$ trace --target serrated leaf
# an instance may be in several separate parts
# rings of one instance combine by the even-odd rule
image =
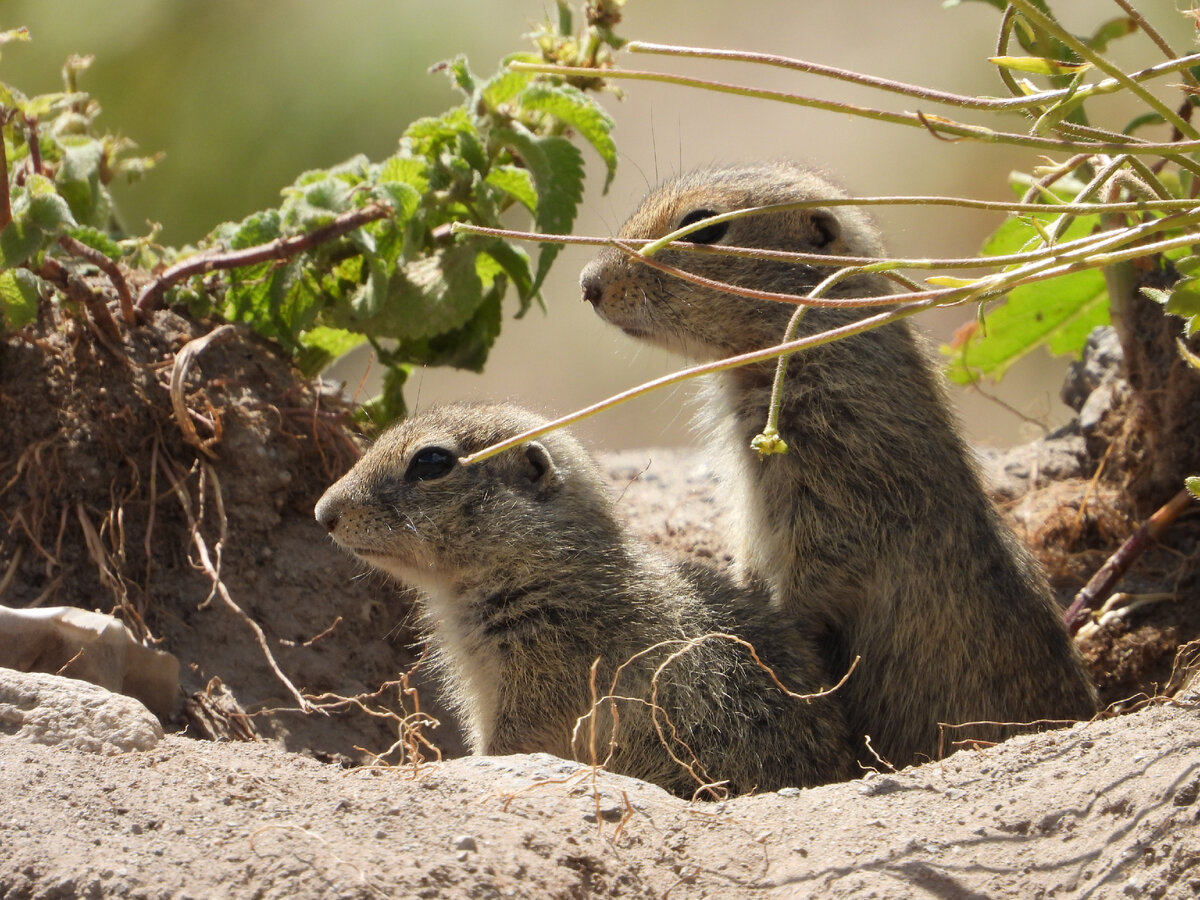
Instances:
[[[77,222],[99,228],[107,225],[112,213],[111,203],[108,199],[100,181],[100,168],[103,156],[103,147],[100,141],[85,137],[76,136],[60,140],[63,155],[56,177],[58,191],[67,202]]]
[[[475,125],[471,120],[469,113],[463,107],[457,107],[438,117],[430,117],[418,119],[411,123],[404,133],[404,137],[411,146],[415,155],[435,158],[440,147],[451,141],[455,141],[458,133],[465,131],[476,131]]]
[[[539,199],[535,223],[540,231],[555,234],[569,234],[582,196],[584,179],[582,157],[578,149],[567,139],[559,137],[536,137],[523,129],[497,129],[496,136],[515,151],[532,174]],[[547,275],[554,258],[562,248],[562,244],[548,244],[541,247],[532,290],[536,294]]]
[[[617,163],[617,148],[611,136],[614,121],[592,98],[577,88],[567,84],[555,85],[539,81],[532,84],[520,94],[519,101],[522,108],[541,112],[552,116],[575,130],[594,148],[606,165],[607,172],[604,187],[605,192],[615,174]]]
[[[485,104],[492,109],[497,109],[502,105],[511,101],[528,85],[531,79],[530,73],[505,69],[484,83],[480,90],[480,97]]]
[[[524,250],[512,244],[502,241],[495,241],[485,244],[481,252],[485,253],[497,262],[517,289],[520,303],[518,319],[527,311],[535,294],[529,256]]]
[[[476,132],[470,131],[463,131],[458,134],[459,155],[472,169],[483,174],[487,171],[489,163],[485,149]]]
[[[89,247],[102,253],[110,259],[115,261],[121,259],[122,253],[120,246],[104,232],[92,227],[67,228],[67,234]]]
[[[350,209],[354,188],[335,175],[327,175],[322,178],[310,180],[300,186],[286,189],[284,202],[281,209],[285,226],[290,230],[307,231],[329,223],[338,215]]]
[[[34,254],[48,244],[47,236],[39,229],[30,223],[25,213],[18,214],[14,213],[14,218],[0,233],[0,268],[12,268],[22,264]]]
[[[429,189],[428,170],[428,163],[424,160],[401,154],[397,154],[385,160],[380,169],[377,180],[381,183],[396,182],[408,185],[415,189],[418,193],[422,194]]]
[[[28,204],[26,208],[29,222],[49,235],[58,235],[64,228],[77,226],[70,208],[65,199],[57,193],[54,183],[41,175],[31,175],[27,180],[25,188],[25,198]]]
[[[416,212],[420,205],[422,194],[410,184],[400,181],[380,181],[375,187],[372,193],[378,198],[387,201],[393,208],[394,212],[390,222],[396,226],[403,228]]]
[[[1200,477],[1196,476],[1190,476],[1185,479],[1185,485],[1187,489],[1192,495],[1198,499],[1200,499]]]
[[[0,326],[0,331],[7,332],[21,328],[36,318],[39,295],[35,276],[26,269],[8,269],[0,272]]]
[[[299,367],[306,375],[315,375],[330,362],[344,355],[362,344],[367,339],[363,334],[324,326],[316,326],[300,334],[299,342],[302,348]]]
[[[986,315],[986,335],[978,331],[969,336],[958,348],[942,347],[943,352],[952,357],[947,376],[959,383],[968,383],[986,375],[998,381],[1013,364],[1043,343],[1055,354],[1078,354],[1091,330],[1109,322],[1108,298],[1103,274],[1095,270],[1084,270],[1045,281],[1019,286],[1010,292],[1006,301]]]
[[[381,285],[368,283],[352,303],[350,317],[335,324],[381,337],[415,340],[426,339],[461,326],[468,321],[480,303],[483,289],[475,267],[475,247],[463,244],[442,250],[431,256],[420,258],[397,270],[386,286],[386,293],[380,292]]]
[[[1090,62],[1070,63],[1045,57],[1023,56],[999,56],[989,57],[989,61],[998,66],[1007,69],[1045,75],[1072,75],[1090,70],[1093,66]]]
[[[1185,318],[1189,318],[1200,315],[1200,280],[1193,278],[1185,278],[1176,283],[1172,288],[1164,305],[1164,311],[1169,314]]]
[[[538,205],[538,197],[532,174],[527,170],[519,167],[508,165],[493,166],[486,178],[486,182],[499,188],[522,204],[532,213],[536,216]]]

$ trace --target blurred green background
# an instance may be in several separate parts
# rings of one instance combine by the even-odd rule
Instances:
[[[0,78],[31,94],[60,89],[60,65],[69,53],[95,54],[96,62],[80,83],[104,105],[102,123],[165,158],[141,183],[116,188],[126,226],[136,233],[157,221],[165,243],[190,243],[219,223],[277,203],[280,189],[305,169],[328,166],[359,152],[378,160],[391,152],[404,125],[418,116],[437,113],[459,101],[444,75],[427,73],[430,65],[463,52],[478,74],[491,74],[502,55],[527,47],[523,35],[553,7],[538,0],[445,0],[439,3],[361,0],[0,0],[0,28],[28,25],[34,41],[4,47]],[[591,176],[579,233],[613,234],[651,183],[678,170],[713,163],[792,157],[829,170],[855,194],[949,194],[1007,198],[1007,172],[1037,164],[1031,153],[974,144],[937,142],[920,130],[890,127],[832,114],[645,83],[627,83],[625,101],[605,100],[616,121],[622,168],[607,197],[599,194],[599,161],[585,149]],[[937,0],[760,0],[756,3],[688,0],[630,0],[621,35],[651,41],[769,51],[964,93],[1001,93],[990,63],[999,16],[988,4],[973,2],[945,11]],[[565,412],[677,367],[680,360],[633,344],[601,324],[579,299],[576,276],[591,254],[568,247],[546,287],[548,314],[507,321],[485,376],[433,370],[413,375],[406,393],[414,406],[449,398],[512,397],[551,414]],[[969,391],[955,393],[972,438],[989,443],[1027,439],[1066,416],[1056,396],[1065,362],[1040,356],[1019,365],[999,386],[987,387],[1020,415]],[[937,257],[973,253],[1002,216],[929,209],[891,209],[878,215],[893,253]],[[689,441],[687,388],[640,400],[577,429],[597,448],[648,446]],[[630,68],[661,68],[905,111],[914,102],[779,70],[630,55],[623,63]],[[1083,33],[1121,10],[1099,0],[1066,0],[1051,4],[1068,25]],[[1139,6],[1183,53],[1192,50],[1191,28],[1171,4],[1148,0]],[[947,310],[921,320],[936,340],[945,340],[974,310]],[[1118,57],[1144,66],[1162,57],[1140,34],[1121,43]],[[365,359],[353,358],[334,370],[355,391],[373,377]],[[988,120],[966,119],[1020,131],[1020,119]]]

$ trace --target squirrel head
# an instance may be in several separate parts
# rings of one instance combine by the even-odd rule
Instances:
[[[778,342],[795,306],[771,300],[748,298],[687,281],[654,269],[616,248],[606,247],[581,275],[584,300],[591,302],[600,316],[635,337],[699,359],[716,358]],[[708,279],[758,290],[789,294],[803,294],[834,272],[835,268],[701,251],[716,245],[840,256],[878,257],[884,253],[881,239],[869,217],[856,206],[835,206],[766,211],[703,227],[681,239],[698,250],[664,250],[653,256],[658,261]],[[794,163],[778,163],[699,170],[668,181],[651,192],[619,231],[620,240],[658,239],[682,227],[722,213],[782,204],[844,198],[845,193],[811,170]],[[887,292],[886,283],[875,277],[847,279],[829,292],[828,296],[876,295]]]
[[[581,531],[618,533],[607,491],[590,457],[570,435],[560,430],[470,465],[462,465],[461,458],[544,423],[542,419],[514,405],[456,403],[434,408],[412,416],[385,432],[348,473],[324,493],[314,513],[340,546],[408,585],[430,589],[496,579],[522,579],[579,545]],[[617,537],[593,534],[590,544]]]

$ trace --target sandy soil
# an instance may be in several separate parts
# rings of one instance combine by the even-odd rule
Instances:
[[[1060,898],[1186,897],[1200,895],[1200,714],[1191,701],[1038,736],[1020,737],[985,751],[959,751],[940,763],[838,785],[745,797],[717,804],[687,804],[652,786],[548,757],[464,758],[420,769],[344,770],[266,745],[202,742],[168,735],[156,749],[106,757],[0,737],[0,790],[6,798],[0,824],[0,899],[63,898],[687,897]]]

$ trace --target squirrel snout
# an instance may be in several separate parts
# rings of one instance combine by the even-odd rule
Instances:
[[[592,262],[587,265],[581,273],[580,282],[583,299],[596,307],[599,303],[603,294],[603,283],[596,263]]]
[[[322,525],[332,534],[336,528],[340,519],[340,514],[336,507],[336,503],[332,502],[327,491],[315,507],[315,518]]]

